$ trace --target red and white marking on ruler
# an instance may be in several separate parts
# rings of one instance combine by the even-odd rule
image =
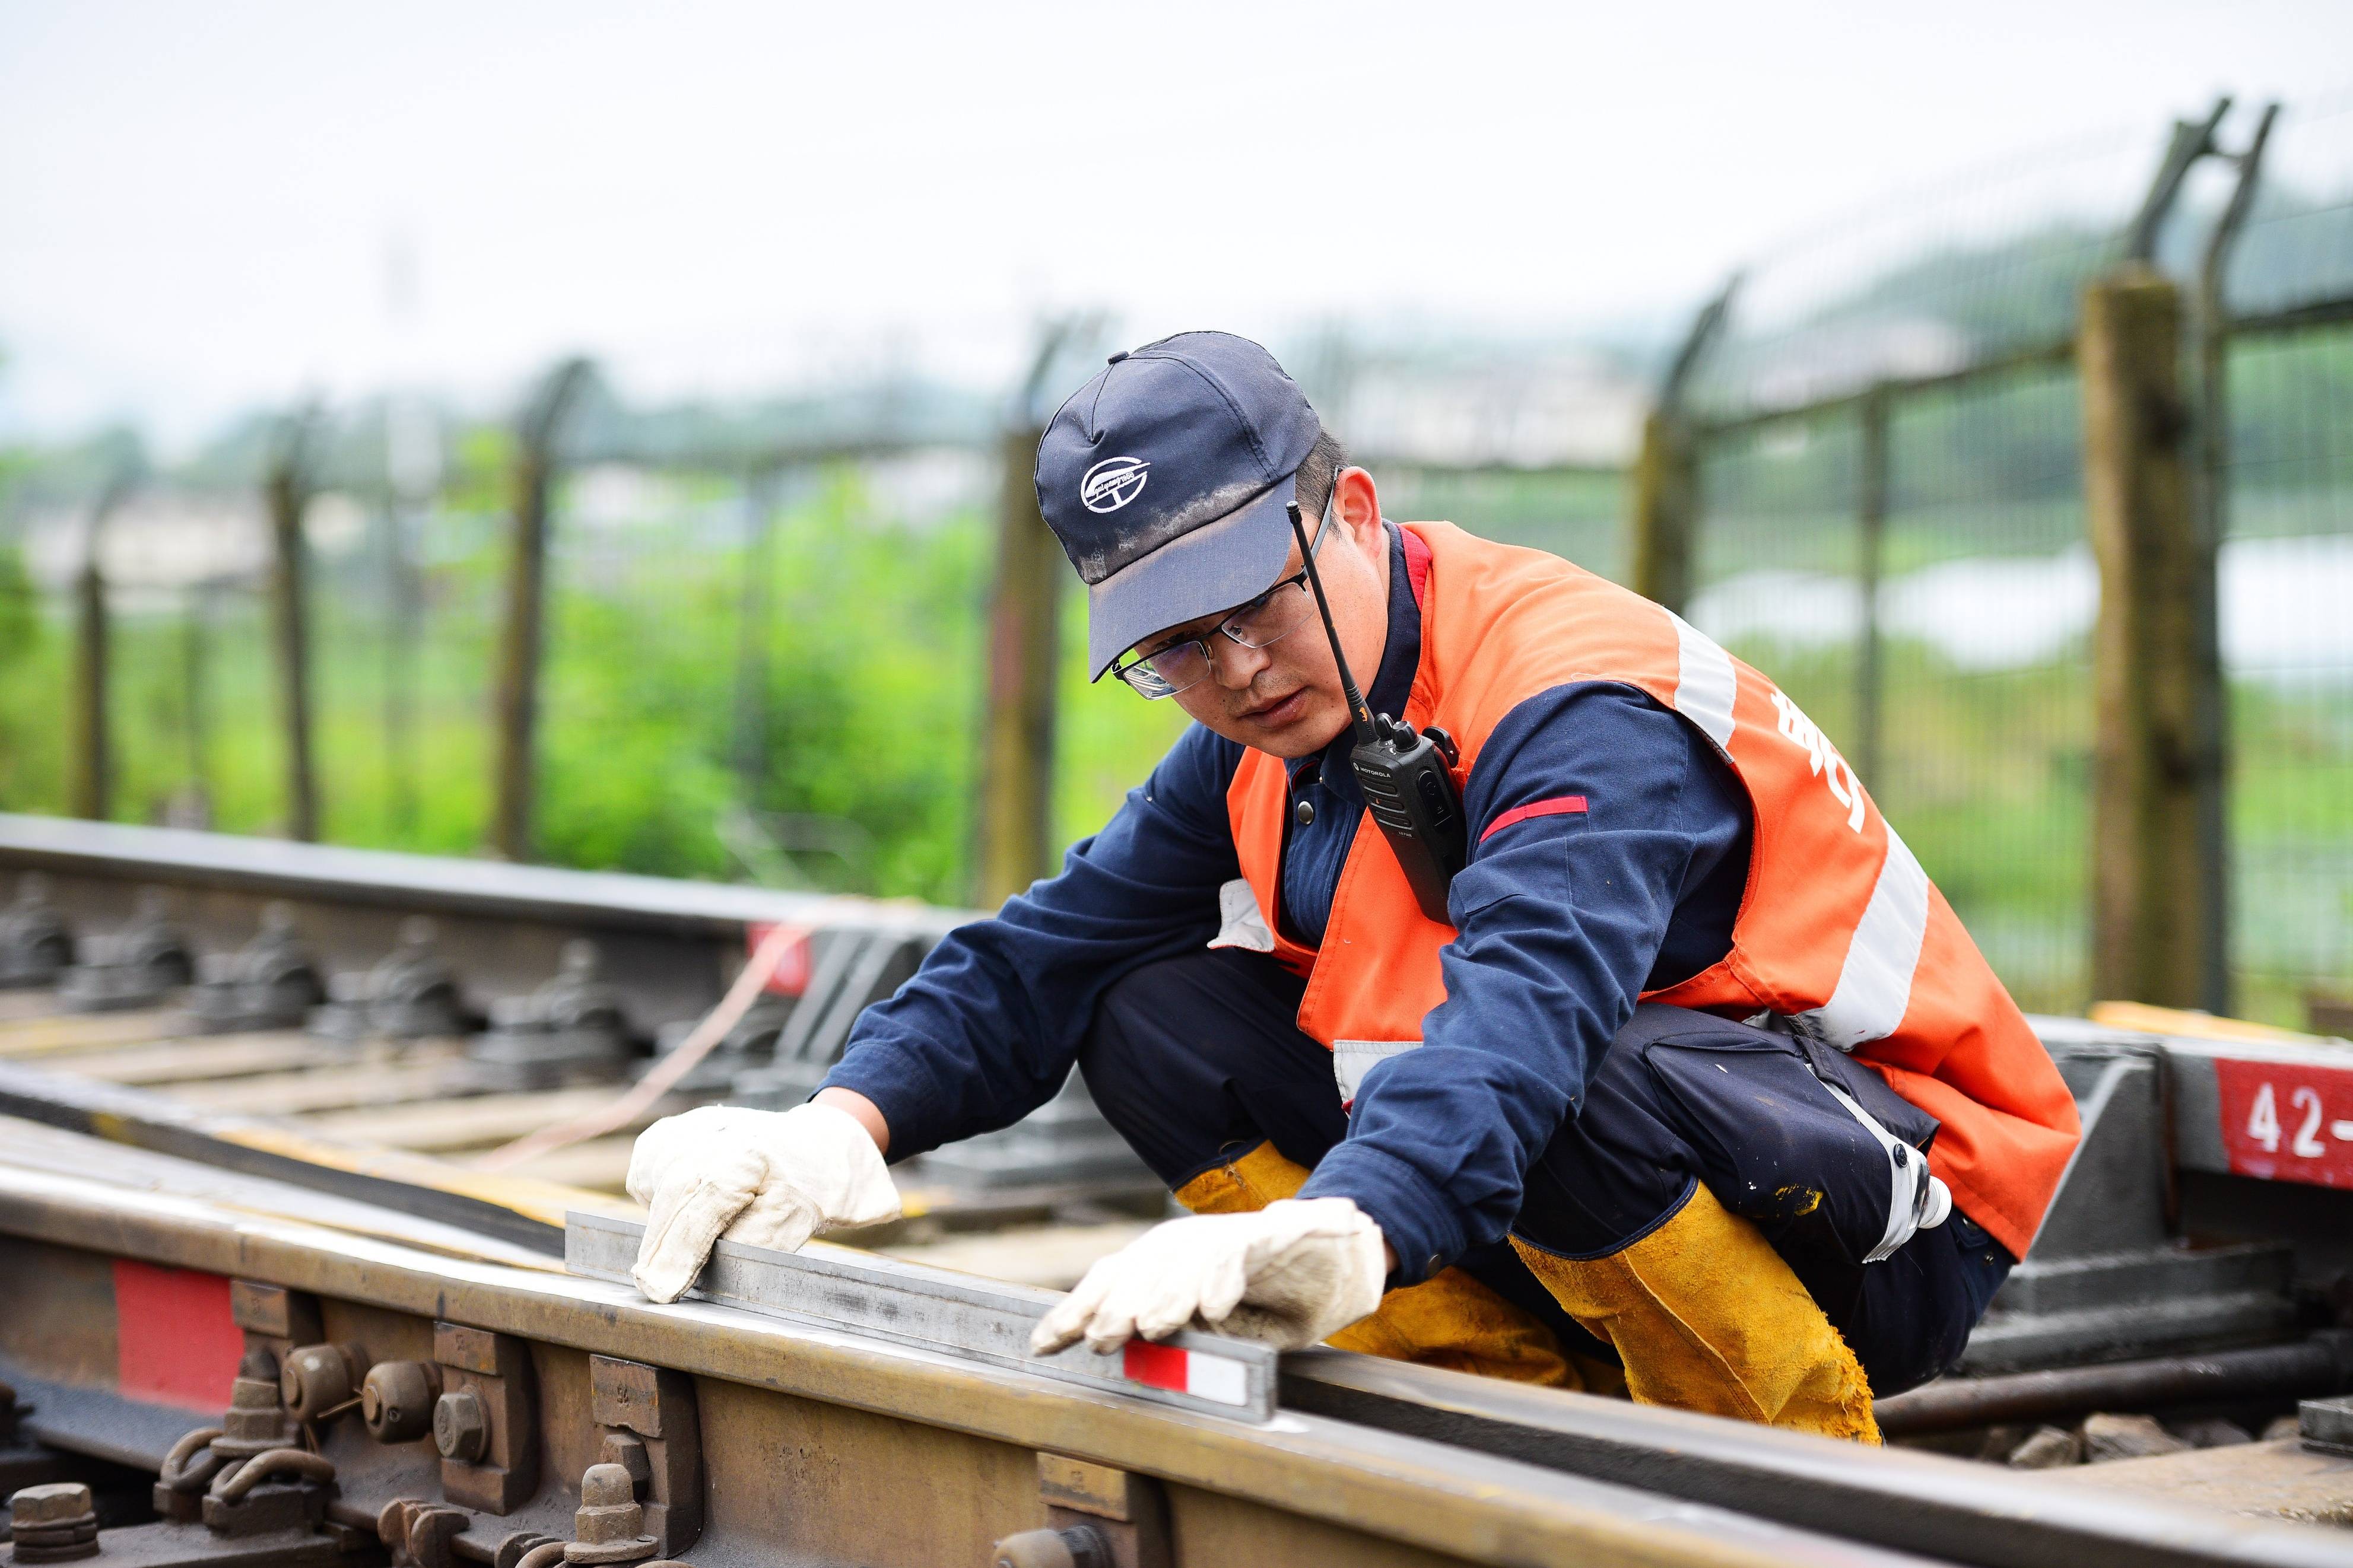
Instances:
[[[2330,1187],[2353,1188],[2353,1068],[2303,1062],[2219,1058],[2214,1060],[2223,1142],[2232,1173]]]
[[[1176,1347],[1133,1339],[1123,1349],[1123,1373],[1130,1380],[1151,1386],[1229,1405],[1242,1405],[1249,1404],[1246,1371],[1240,1362]]]

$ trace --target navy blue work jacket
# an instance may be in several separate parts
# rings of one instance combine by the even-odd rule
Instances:
[[[1465,784],[1472,854],[1451,895],[1458,938],[1441,957],[1448,1000],[1426,1016],[1423,1047],[1377,1063],[1360,1084],[1346,1139],[1323,1159],[1302,1196],[1346,1195],[1376,1220],[1401,1262],[1391,1284],[1409,1284],[1505,1234],[1519,1207],[1525,1169],[1581,1103],[1591,1065],[1630,1016],[1640,993],[1694,974],[1725,954],[1748,867],[1749,805],[1731,769],[1696,729],[1630,685],[1580,681],[1529,698],[1495,728]],[[1225,800],[1243,748],[1194,724],[1100,832],[1068,850],[1061,873],[946,937],[897,994],[864,1012],[828,1083],[865,1094],[889,1122],[892,1161],[1013,1122],[1050,1098],[1068,1074],[1103,991],[1142,964],[1202,947],[1219,931],[1219,888],[1240,875]],[[1343,734],[1325,752],[1289,764],[1293,795],[1313,812],[1294,814],[1281,875],[1285,936],[1318,944],[1341,869],[1364,811]],[[1388,641],[1367,700],[1378,711],[1402,712],[1420,655],[1421,627],[1397,530],[1390,526]],[[1517,804],[1581,794],[1588,809],[1489,826]]]

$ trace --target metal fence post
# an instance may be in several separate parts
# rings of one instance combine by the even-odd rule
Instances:
[[[987,707],[984,722],[977,836],[977,890],[982,908],[993,908],[1052,870],[1051,811],[1059,641],[1057,621],[1064,560],[1038,508],[1031,472],[1041,428],[1021,424],[1003,437],[997,569],[989,603]]]
[[[2144,264],[2126,263],[2085,289],[2080,331],[2086,515],[2101,581],[2094,646],[2095,732],[2092,826],[2094,908],[2093,978],[2097,996],[2183,1006],[2200,1002],[2201,961],[2213,919],[2200,874],[2200,791],[2212,787],[2220,756],[2199,749],[2196,716],[2215,672],[2200,668],[2196,626],[2200,563],[2189,489],[2188,416],[2178,381],[2181,309],[2177,286]]]
[[[1873,384],[1859,405],[1860,436],[1857,500],[1860,630],[1856,681],[1855,754],[1861,775],[1870,788],[1880,784],[1883,742],[1883,636],[1879,597],[1883,571],[1884,529],[1887,506],[1890,392],[1883,384]]]
[[[1698,443],[1683,405],[1689,378],[1723,328],[1742,277],[1736,273],[1695,318],[1661,384],[1655,405],[1645,418],[1631,482],[1630,584],[1634,591],[1679,614],[1687,606],[1693,588],[1693,551],[1700,505]]]
[[[305,453],[317,411],[306,408],[287,419],[278,433],[265,477],[264,490],[272,542],[271,610],[286,743],[288,835],[296,841],[311,842],[319,837],[320,812],[311,742],[311,712],[308,658],[307,557],[301,522],[311,492]]]
[[[561,364],[543,383],[519,422],[511,482],[514,535],[497,690],[492,849],[503,858],[521,861],[531,855],[535,785],[535,736],[543,637],[549,493],[557,462],[554,442],[563,417],[587,374],[587,362],[575,358]]]
[[[2227,530],[2230,448],[2228,376],[2231,324],[2225,286],[2229,255],[2249,212],[2259,183],[2262,160],[2279,107],[2275,102],[2263,109],[2244,152],[2230,159],[2238,173],[2232,194],[2211,231],[2201,256],[2191,320],[2196,342],[2196,447],[2192,474],[2196,600],[2192,607],[2198,704],[2193,714],[2194,754],[2214,760],[2200,774],[2198,804],[2200,900],[2211,915],[2200,931],[2200,1005],[2224,1015],[2232,1010],[2230,953],[2231,855],[2228,815],[2231,754],[2228,686],[2220,642],[2219,601],[2220,552]]]

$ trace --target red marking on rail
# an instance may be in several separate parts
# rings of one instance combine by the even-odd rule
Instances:
[[[1130,1340],[1123,1349],[1123,1373],[1129,1379],[1155,1387],[1183,1392],[1188,1389],[1188,1353],[1185,1350],[1139,1340]]]
[[[216,1415],[226,1407],[245,1344],[231,1315],[229,1280],[220,1276],[118,1259],[113,1266],[118,1344],[118,1387],[121,1394]]]
[[[1580,795],[1542,800],[1513,808],[1498,816],[1481,835],[1482,843],[1496,833],[1521,821],[1545,816],[1588,813],[1588,805],[1587,797]]]
[[[810,975],[810,942],[807,934],[804,934],[786,948],[764,988],[768,993],[797,997],[805,993]],[[776,922],[748,922],[745,930],[747,955],[755,951],[776,928]]]
[[[2231,1170],[2242,1175],[2338,1188],[2353,1188],[2353,1068],[2309,1063],[2218,1058],[2214,1064],[2219,1092],[2221,1130]]]

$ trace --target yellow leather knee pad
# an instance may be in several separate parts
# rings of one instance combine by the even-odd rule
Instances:
[[[1583,1387],[1584,1382],[1546,1325],[1460,1268],[1449,1268],[1417,1286],[1388,1291],[1375,1313],[1331,1337],[1326,1342],[1339,1348],[1431,1366],[1551,1386]],[[1310,1173],[1263,1142],[1232,1161],[1192,1178],[1175,1193],[1179,1203],[1196,1215],[1252,1212],[1275,1200],[1294,1196]]]
[[[1867,1378],[1851,1350],[1788,1267],[1751,1223],[1725,1211],[1704,1184],[1698,1184],[1683,1208],[1665,1223],[1619,1252],[1596,1259],[1566,1259],[1514,1237],[1514,1248],[1565,1310],[1593,1333],[1613,1344],[1623,1359],[1628,1391],[1634,1401],[1699,1411],[1874,1444],[1879,1442]]]

